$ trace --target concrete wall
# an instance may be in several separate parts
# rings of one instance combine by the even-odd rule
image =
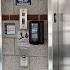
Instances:
[[[47,54],[48,49],[47,46],[47,41],[44,41],[46,42],[42,45],[30,45],[30,47],[28,49],[24,50],[20,50],[20,48],[17,44],[17,38],[16,40],[17,34],[13,35],[5,35],[4,32],[4,24],[6,23],[10,23],[8,22],[13,23],[15,23],[16,27],[16,33],[19,29],[19,20],[15,21],[13,21],[7,20],[9,21],[5,21],[1,22],[3,23],[3,70],[47,70],[48,65],[47,64],[47,57],[48,59]],[[28,14],[47,14],[47,0],[32,0],[32,5],[30,6],[16,6],[15,1],[16,0],[2,0],[2,14],[7,14],[5,15],[10,14],[19,14],[19,9],[22,8],[28,8]],[[29,58],[29,66],[27,68],[23,67],[20,66],[20,56],[24,55],[25,53]],[[43,21],[45,22],[45,31],[44,29],[45,35],[45,39],[47,39],[47,20]]]

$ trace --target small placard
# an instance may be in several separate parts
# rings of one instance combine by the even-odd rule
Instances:
[[[18,46],[20,46],[20,49],[26,49],[30,46],[29,41],[29,32],[27,31],[18,31],[17,36]]]
[[[20,59],[20,66],[27,67],[28,67],[28,57],[24,56],[21,56]]]
[[[15,23],[5,23],[5,34],[7,34],[11,35],[15,34]]]

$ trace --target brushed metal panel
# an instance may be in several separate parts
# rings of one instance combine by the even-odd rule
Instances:
[[[59,62],[59,66],[69,66],[70,64],[70,45],[66,45],[62,44],[64,45],[60,45],[59,54],[59,59],[60,57]]]
[[[59,70],[70,70],[70,66],[61,66],[60,65]]]
[[[59,41],[60,43],[59,43],[59,70],[70,70],[70,24],[69,23],[70,22],[70,0],[62,0],[62,3],[61,0],[59,0],[59,14],[61,13],[63,13],[63,21],[59,20],[59,22],[61,22],[63,25],[62,25],[62,29],[60,30],[61,32],[59,32]],[[58,24],[61,25],[61,24]],[[61,33],[62,32],[62,34]],[[59,16],[60,16],[60,15]],[[62,40],[62,41],[61,41]],[[61,41],[61,42],[60,41]]]
[[[53,15],[52,17],[53,13],[52,2],[52,0],[48,0],[48,70],[53,70],[53,46],[52,33],[53,33],[52,30],[53,26],[52,28],[53,25],[52,22],[53,24]]]
[[[69,19],[70,15],[70,0],[57,0],[59,1],[55,0],[52,0],[52,1],[50,0],[49,3],[51,1],[52,3],[52,7],[50,8],[51,7],[47,7],[51,9],[49,11],[48,9],[49,14],[48,14],[51,18],[47,20],[49,20],[48,23],[49,25],[48,26],[49,30],[48,28],[49,31],[48,34],[49,32],[48,36],[49,40],[48,38],[48,42],[52,42],[47,44],[50,44],[48,46],[49,54],[47,55],[50,55],[48,59],[49,59],[49,65],[50,63],[49,70],[69,70],[70,69],[69,65],[70,67],[70,60],[69,62],[70,58],[70,40],[69,42],[70,38],[70,24],[69,23],[70,19],[69,21],[70,17]],[[52,20],[54,19],[52,19],[53,17],[52,18],[53,14],[51,13],[54,13],[52,12],[57,13],[56,20],[57,18],[57,22],[54,24]],[[53,8],[53,12],[52,10]]]
[[[70,32],[63,32],[63,44],[66,45],[70,45]]]
[[[58,40],[59,42],[58,37],[59,39],[58,35],[58,31],[59,31],[58,27],[59,25],[57,21],[58,21],[58,15],[57,17],[58,14],[58,8],[57,3],[58,5],[58,0],[48,0],[48,70],[54,70],[58,69],[58,62],[59,64],[58,59]],[[57,14],[56,17],[56,23],[54,23],[53,19],[54,21],[54,13],[56,13]],[[56,66],[56,69],[53,67]]]
[[[49,12],[48,15],[48,49],[49,53],[48,51],[49,59],[48,57],[49,61],[49,65],[48,63],[49,67],[48,70],[62,70],[64,69],[59,67],[66,64],[67,66],[67,62],[69,66],[70,63],[68,63],[67,58],[69,60],[70,59],[69,56],[70,58],[69,52],[70,54],[69,49],[70,48],[66,46],[69,46],[70,42],[69,41],[70,36],[69,38],[70,35],[68,31],[68,33],[64,31],[64,29],[67,30],[69,29],[69,26],[66,24],[70,21],[65,17],[63,16],[65,15],[64,12],[64,8],[66,4],[65,5],[65,0],[60,1],[62,0],[54,0],[50,1],[52,0],[48,1],[49,2],[52,4],[47,8],[51,8],[47,11]],[[53,23],[53,13],[54,13],[58,14],[56,16],[56,23]],[[65,12],[67,14],[66,10]],[[67,4],[69,4],[68,2]]]
[[[63,31],[67,31],[70,32],[70,14],[64,14],[63,17]]]
[[[1,13],[1,0],[0,1],[0,70],[2,70],[2,24]]]

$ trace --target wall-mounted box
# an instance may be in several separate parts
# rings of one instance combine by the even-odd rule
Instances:
[[[20,9],[20,29],[27,29],[27,9]]]
[[[36,45],[40,44],[44,44],[44,21],[30,21],[29,24],[29,40],[30,44],[35,44]]]

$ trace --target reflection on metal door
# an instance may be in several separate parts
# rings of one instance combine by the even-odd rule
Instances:
[[[60,34],[63,33],[62,37],[63,36],[63,44],[62,43],[59,44],[60,45],[60,49],[59,50],[62,51],[60,54],[62,54],[62,56],[60,56],[60,58],[61,60],[59,61],[60,63],[59,65],[60,65],[60,67],[59,66],[60,70],[70,70],[70,0],[62,0],[63,1],[59,0],[59,13],[61,13],[62,12],[63,13],[63,21],[62,20],[59,20],[61,22],[61,24],[59,24],[61,26],[61,24],[63,24],[63,27],[62,27],[64,29],[60,30],[61,33]],[[61,36],[59,36],[60,38]],[[59,40],[61,40],[61,38]],[[60,50],[61,48],[62,50]],[[63,47],[62,46],[63,46]],[[62,47],[62,48],[61,47]],[[62,62],[61,62],[62,61]]]

